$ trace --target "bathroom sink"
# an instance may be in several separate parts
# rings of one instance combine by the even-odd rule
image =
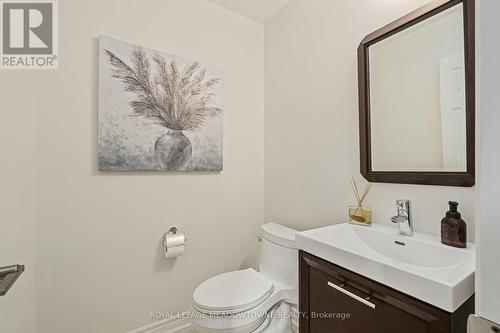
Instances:
[[[374,224],[370,227],[352,225],[344,223],[297,233],[296,238],[297,246],[303,250],[354,272],[381,283],[452,313],[474,293],[475,250],[473,244],[469,243],[466,249],[454,248],[441,244],[439,237],[420,233],[416,233],[412,236],[398,235],[398,229],[378,224]]]
[[[359,226],[350,227],[347,223],[342,226],[348,232],[352,232],[366,245],[379,254],[392,259],[395,261],[423,267],[444,268],[457,265],[473,258],[473,251],[465,251],[443,245],[434,238],[422,234],[414,236],[401,236],[396,239],[394,229],[386,227],[375,225],[375,228],[357,227]]]

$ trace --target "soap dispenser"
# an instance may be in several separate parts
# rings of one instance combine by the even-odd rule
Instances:
[[[444,244],[455,247],[463,248],[467,248],[467,227],[465,221],[461,219],[461,214],[457,211],[458,203],[450,200],[449,205],[449,210],[446,214],[446,217],[442,219],[441,224],[441,242]]]

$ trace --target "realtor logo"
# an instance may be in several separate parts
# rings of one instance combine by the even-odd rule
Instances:
[[[57,17],[56,4],[55,0],[22,2],[18,0],[1,0],[2,36],[1,69],[57,69]]]

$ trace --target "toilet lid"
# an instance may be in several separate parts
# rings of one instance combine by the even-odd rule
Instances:
[[[213,277],[207,280],[197,287],[193,295],[194,305],[199,311],[211,313],[215,312],[234,313],[246,311],[261,303],[271,295],[273,290],[273,283],[252,268],[248,269],[224,273]]]

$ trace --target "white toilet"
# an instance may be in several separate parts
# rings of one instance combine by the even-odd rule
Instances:
[[[261,225],[262,234],[260,247],[259,270],[248,269],[224,273],[213,277],[200,284],[193,293],[193,317],[192,322],[196,330],[200,333],[291,333],[291,325],[290,306],[297,304],[298,258],[295,243],[296,230],[273,223]]]

